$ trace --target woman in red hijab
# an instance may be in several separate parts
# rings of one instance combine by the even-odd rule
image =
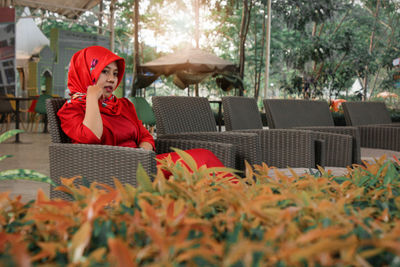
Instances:
[[[92,46],[79,51],[73,55],[70,64],[68,76],[68,88],[70,92],[71,98],[58,112],[61,122],[61,126],[64,132],[71,138],[74,143],[99,144],[133,147],[139,147],[150,150],[154,149],[154,141],[151,135],[139,120],[133,104],[127,98],[118,98],[113,95],[113,92],[121,82],[125,68],[124,59],[116,55],[107,49],[99,46]]]
[[[154,150],[154,139],[144,126],[137,116],[134,105],[126,98],[118,98],[113,95],[113,91],[117,88],[121,81],[125,70],[125,64],[124,59],[116,55],[107,49],[99,46],[92,46],[79,51],[73,55],[70,64],[68,76],[68,87],[71,97],[58,112],[62,129],[71,139],[73,143],[98,144],[139,148],[150,150]],[[186,151],[192,156],[199,166],[205,164],[209,167],[222,167],[223,165],[219,159],[210,151],[205,149],[194,149]],[[172,160],[176,161],[180,157],[175,153],[168,153],[172,156]],[[166,154],[156,156],[162,159]]]

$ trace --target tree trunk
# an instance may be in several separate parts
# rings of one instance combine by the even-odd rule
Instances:
[[[113,53],[114,52],[115,44],[114,46],[115,40],[114,22],[114,20],[115,4],[116,0],[111,0],[110,7],[110,19],[109,23],[110,27],[110,49]]]
[[[131,94],[133,97],[136,96],[136,89],[134,89],[133,84],[134,86],[136,79],[137,81],[138,73],[138,67],[140,63],[139,60],[139,41],[138,37],[139,29],[139,0],[134,0],[134,57],[132,84],[132,89]]]
[[[266,48],[265,55],[266,53],[265,60],[265,79],[264,94],[264,98],[267,98],[267,94],[269,85],[269,75],[270,55],[270,42],[271,22],[271,0],[268,0],[267,14],[268,18],[266,30],[265,36],[266,35]]]
[[[249,0],[243,0],[243,4],[242,15],[241,25],[239,35],[239,42],[240,40],[239,47],[239,74],[241,79],[243,80],[244,76],[245,62],[245,44],[247,36],[250,18],[251,6],[251,4],[249,8],[248,1]],[[243,95],[243,91],[239,89],[239,95],[241,96]]]
[[[99,11],[98,20],[99,24],[98,33],[99,34],[101,35],[103,32],[102,28],[103,26],[103,8],[104,10],[103,0],[100,0],[99,7]]]
[[[261,84],[261,80],[262,60],[264,56],[264,51],[266,32],[266,23],[265,14],[264,12],[262,28],[262,33],[261,48],[261,52],[259,60],[258,68],[257,69],[257,64],[255,65],[256,67],[256,76],[255,87],[254,98],[257,100],[259,96]],[[264,6],[264,10],[266,10],[265,5]],[[270,12],[267,13],[270,14]]]
[[[375,16],[375,19],[372,32],[371,33],[369,50],[369,54],[371,55],[373,51],[376,26],[378,19],[379,12],[380,0],[377,0],[376,4],[376,8],[374,16]],[[367,100],[368,84],[368,73],[369,69],[367,64],[365,67],[365,73],[363,83],[363,91],[362,100],[365,101]]]

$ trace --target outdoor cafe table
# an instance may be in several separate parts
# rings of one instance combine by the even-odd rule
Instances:
[[[30,97],[0,97],[1,100],[14,101],[15,101],[16,105],[15,111],[15,129],[19,129],[20,117],[20,101],[27,101],[34,100],[38,98],[38,96],[32,96]],[[15,137],[15,143],[20,143],[19,136],[19,134],[16,134]]]

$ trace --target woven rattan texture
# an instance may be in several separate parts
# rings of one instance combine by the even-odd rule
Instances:
[[[342,104],[347,125],[356,125],[360,131],[360,135],[361,139],[360,143],[361,147],[385,149],[397,151],[400,151],[400,123],[391,123],[390,113],[383,102],[346,102]]]
[[[173,134],[163,135],[157,139],[163,140],[164,138],[169,139],[196,140],[222,143],[226,143],[234,145],[235,157],[235,168],[242,171],[245,170],[245,165],[244,160],[248,161],[252,165],[261,163],[261,157],[260,140],[257,134],[251,133],[215,132],[201,132],[197,133],[189,133]]]
[[[75,144],[51,144],[49,148],[50,168],[50,175],[53,181],[60,184],[60,177],[64,177],[68,178],[79,175],[84,177],[89,183],[96,182],[102,183],[114,186],[113,177],[117,178],[123,183],[128,183],[136,187],[136,173],[139,163],[143,166],[144,170],[149,174],[154,174],[156,168],[155,153],[151,151],[122,147],[99,145]],[[64,193],[51,190],[51,197],[64,197]],[[81,179],[77,179],[78,184],[82,183]]]
[[[154,96],[152,99],[154,112],[156,117],[157,133],[159,135],[186,132],[216,132],[216,122],[207,98],[199,97],[169,96]]]
[[[334,122],[330,112],[328,103],[324,101],[296,100],[274,99],[264,99],[263,102],[266,112],[267,121],[270,128],[290,128],[300,126],[334,126]]]
[[[249,133],[216,132],[216,123],[209,103],[207,99],[202,97],[163,96],[162,96],[153,97],[153,108],[155,113],[157,125],[157,131],[158,139],[168,138],[169,139],[195,140],[211,142],[215,142],[233,144],[235,153],[235,168],[241,171],[245,169],[245,160],[252,164],[257,164],[261,163],[261,158],[260,141],[257,135]]]
[[[78,144],[71,144],[69,139],[61,129],[57,113],[66,100],[59,99],[48,99],[46,105],[49,121],[49,129],[52,139],[52,143],[49,148],[50,174],[51,179],[58,183],[61,177],[70,177],[78,175],[84,176],[90,182],[98,182],[113,185],[112,177],[115,177],[126,183],[136,185],[136,172],[139,161],[146,172],[150,174],[155,172],[156,168],[155,153],[151,151],[145,151],[140,149],[121,147],[100,145]],[[65,193],[55,191],[51,187],[51,197],[66,197]]]
[[[227,97],[222,97],[223,112],[225,125],[225,129],[228,131],[234,130],[251,129],[262,129],[263,126],[261,116],[255,99],[251,98],[235,96],[231,96]]]
[[[61,108],[65,101],[60,99],[52,99],[47,102],[47,110],[49,118],[49,127],[52,138],[52,143],[49,148],[50,158],[50,177],[59,184],[60,177],[70,177],[78,175],[84,176],[89,183],[95,181],[102,183],[113,185],[113,177],[119,178],[122,182],[136,185],[136,173],[139,162],[143,166],[144,170],[150,175],[154,173],[156,169],[155,152],[132,148],[101,145],[77,144],[69,144],[69,138],[61,131],[60,122],[57,115],[58,108]],[[234,145],[230,144],[199,141],[198,140],[162,139],[163,140],[156,140],[157,153],[169,153],[171,147],[182,149],[199,148],[205,148],[209,149],[228,167],[234,167],[234,156],[235,150]],[[67,198],[64,192],[54,191],[51,187],[51,198],[58,197]],[[77,183],[83,182],[78,179]]]
[[[319,138],[325,141],[325,162],[327,166],[345,167],[350,164],[355,163],[361,163],[360,142],[360,138],[359,131],[354,127],[338,127],[334,126],[334,122],[327,103],[323,101],[297,100],[264,99],[263,101],[266,111],[268,125],[274,128],[294,128],[310,130],[327,133],[323,135],[319,133]],[[343,134],[350,135],[352,140],[350,147],[341,145],[349,143],[338,136],[332,135],[331,137],[328,133],[337,134]],[[343,159],[343,155],[348,155],[350,152],[350,161],[347,161],[347,156]],[[335,144],[336,140],[339,143]]]
[[[69,137],[62,131],[59,117],[57,115],[57,111],[63,106],[66,101],[65,99],[57,98],[53,98],[49,99],[46,99],[46,108],[48,120],[48,124],[49,130],[51,137],[52,142],[55,143],[69,143],[71,142]]]
[[[346,122],[347,125],[358,126],[362,125],[377,124],[391,124],[391,119],[390,114],[386,107],[385,103],[381,102],[353,102],[349,101],[351,102],[346,102],[342,103],[344,113]]]
[[[358,126],[360,130],[361,140],[361,147],[376,148],[385,149],[397,151],[400,151],[400,127],[395,127],[376,125],[367,125],[363,126]]]
[[[197,148],[202,148],[207,149],[213,152],[221,161],[226,167],[234,168],[234,153],[235,155],[234,145],[226,143],[209,142],[194,140],[190,140],[170,139],[165,138],[155,140],[156,144],[156,153],[158,154],[171,152],[171,148],[178,148],[182,150],[185,150]]]
[[[353,138],[349,135],[322,132],[314,131],[314,133],[317,139],[321,139],[325,141],[325,162],[326,166],[337,167],[344,167],[351,166],[353,162],[352,161],[352,140]]]
[[[359,164],[361,163],[360,142],[361,144],[360,134],[359,129],[356,127],[347,126],[343,127],[339,126],[334,126],[330,127],[326,126],[313,126],[311,127],[297,127],[295,128],[302,129],[316,131],[330,133],[332,133],[348,135],[352,136],[352,163]],[[334,166],[332,165],[327,165],[330,166]],[[336,153],[338,152],[333,152]]]
[[[262,153],[262,162],[265,162],[269,166],[273,166],[279,168],[285,168],[290,167],[295,168],[299,167],[304,168],[315,168],[315,134],[311,131],[280,129],[264,130],[261,129],[257,130],[240,130],[240,131],[257,133],[260,138],[260,141]]]

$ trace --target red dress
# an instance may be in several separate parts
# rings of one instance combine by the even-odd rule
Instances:
[[[58,115],[61,121],[61,126],[63,130],[71,139],[73,143],[100,144],[106,145],[121,146],[137,148],[141,142],[148,142],[154,147],[154,139],[138,118],[136,112],[134,105],[127,98],[120,98],[119,103],[121,106],[120,114],[116,115],[101,113],[101,115],[103,122],[103,134],[100,140],[94,133],[82,123],[85,116],[85,106],[68,102],[58,111]]]

